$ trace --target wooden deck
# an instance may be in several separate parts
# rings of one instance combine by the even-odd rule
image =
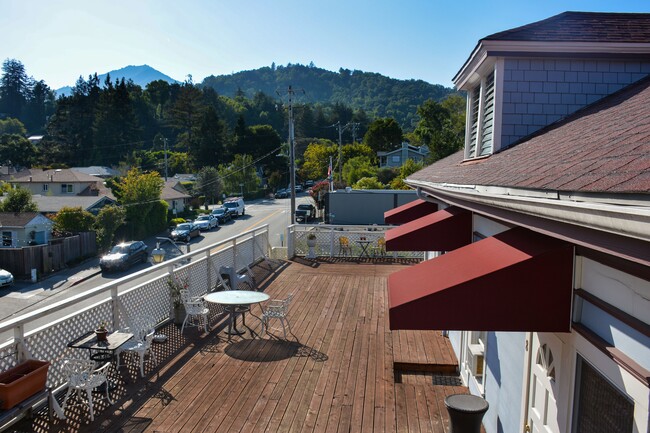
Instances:
[[[146,378],[141,378],[134,365],[113,374],[117,388],[113,392],[114,404],[96,402],[96,421],[87,425],[88,410],[82,406],[66,409],[67,420],[49,424],[45,415],[40,413],[31,421],[18,424],[15,431],[126,432],[388,432],[447,432],[447,413],[443,401],[446,395],[468,392],[459,383],[457,376],[437,373],[455,372],[457,363],[449,342],[439,331],[389,331],[387,308],[387,276],[409,264],[388,262],[298,261],[276,264],[272,270],[263,262],[254,269],[261,289],[275,298],[282,298],[293,292],[295,296],[289,312],[292,334],[284,341],[281,328],[272,330],[272,335],[260,336],[259,305],[245,317],[250,332],[229,342],[225,333],[225,318],[215,312],[209,334],[190,327],[181,337],[178,326],[168,324],[158,332],[169,335],[168,342],[154,345],[159,363],[145,366]]]

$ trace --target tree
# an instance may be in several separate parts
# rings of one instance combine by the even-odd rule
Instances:
[[[131,229],[134,236],[141,237],[147,234],[154,233],[161,228],[148,226],[144,222],[154,219],[157,221],[157,217],[153,214],[157,209],[163,186],[163,179],[155,172],[142,172],[136,168],[132,168],[115,186],[118,192],[116,195],[120,197],[121,204],[126,207],[127,220],[131,225]]]
[[[25,71],[24,65],[19,61],[15,59],[7,59],[3,62],[2,69],[3,75],[0,81],[0,112],[5,113],[7,117],[22,118],[23,110],[26,103],[29,90],[29,79]]]
[[[368,129],[363,138],[363,143],[370,147],[374,152],[381,151],[390,151],[400,146],[403,139],[403,131],[394,118],[381,118],[375,120],[369,125]]]
[[[5,134],[0,136],[0,163],[4,164],[10,160],[12,165],[25,166],[30,167],[35,161],[37,153],[37,149],[29,140],[22,136],[14,134]]]
[[[48,117],[53,114],[55,106],[55,95],[53,90],[42,80],[33,83],[29,91],[24,112],[24,121],[28,128],[32,133],[37,132],[41,132],[45,130],[46,122]]]
[[[257,190],[260,180],[257,174],[250,155],[246,155],[236,154],[231,164],[221,164],[218,169],[219,175],[223,183],[225,191],[230,194],[244,192],[252,192]]]
[[[367,190],[372,189],[384,189],[385,185],[378,181],[377,177],[363,177],[356,182],[353,187],[355,189]]]
[[[191,143],[190,154],[195,167],[211,166],[215,166],[223,162],[228,140],[227,135],[227,128],[224,121],[220,119],[213,107],[209,107],[203,112],[200,124],[197,131],[197,138]]]
[[[411,159],[407,159],[404,163],[399,170],[399,175],[391,181],[390,185],[391,189],[406,190],[411,188],[403,181],[409,176],[414,173],[420,170],[424,167],[424,162],[416,162]]]
[[[348,185],[352,185],[364,177],[374,177],[376,173],[376,168],[367,157],[359,156],[347,160],[343,167],[343,177]]]
[[[327,177],[328,167],[329,167],[330,157],[336,158],[338,154],[338,146],[328,140],[323,140],[319,142],[310,143],[304,153],[303,159],[303,164],[300,170],[300,175],[306,179],[321,179]]]
[[[115,206],[106,206],[101,209],[95,219],[95,225],[94,225],[97,235],[97,240],[101,250],[105,250],[113,244],[113,240],[116,232],[126,222],[126,211],[123,207]]]
[[[31,192],[27,189],[21,187],[17,187],[10,190],[5,198],[0,204],[0,212],[7,212],[20,213],[23,212],[38,212],[38,206],[33,201]]]
[[[54,228],[57,232],[64,233],[75,233],[89,231],[92,229],[95,222],[95,217],[89,212],[84,210],[80,207],[64,207],[56,213],[53,219],[54,221]]]
[[[198,126],[205,107],[202,102],[202,91],[190,83],[186,83],[180,88],[180,93],[176,99],[171,111],[171,126],[180,131],[176,146],[189,152],[193,144],[195,130]]]
[[[25,136],[27,132],[26,131],[25,127],[21,121],[17,119],[12,118],[8,118],[4,120],[0,119],[0,135],[5,134],[16,134],[21,136]]]
[[[417,113],[421,118],[414,132],[415,135],[419,137],[421,143],[427,145],[431,151],[430,158],[430,162],[443,158],[461,149],[464,145],[465,125],[465,100],[461,97],[454,94],[441,103],[431,100],[427,100],[417,108]]]
[[[222,183],[217,170],[215,167],[205,166],[199,172],[195,183],[193,189],[194,192],[205,197],[206,198],[205,205],[207,210],[208,204],[213,204],[217,202],[222,190]]]

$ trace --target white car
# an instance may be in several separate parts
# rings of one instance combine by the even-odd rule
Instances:
[[[219,226],[217,218],[212,215],[200,215],[193,223],[198,226],[201,231],[207,231]]]
[[[3,269],[0,269],[0,287],[7,287],[13,284],[14,280],[13,276],[10,272]]]

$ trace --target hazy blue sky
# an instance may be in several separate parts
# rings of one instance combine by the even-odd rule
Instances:
[[[340,67],[378,73],[400,79],[419,79],[451,87],[451,80],[480,38],[496,32],[537,21],[567,10],[582,11],[650,12],[650,0],[515,0],[472,1],[398,0],[190,0],[180,1],[158,0],[115,0],[107,2],[92,0],[0,0],[0,61],[10,58],[18,59],[25,65],[28,75],[45,80],[53,89],[73,84],[80,75],[86,77],[93,72],[102,73],[129,65],[147,64],[182,82],[189,73],[197,83],[207,76],[224,74],[278,64],[314,62],[317,67],[337,71]]]

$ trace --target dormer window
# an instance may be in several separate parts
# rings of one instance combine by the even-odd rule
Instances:
[[[470,106],[468,124],[469,124],[468,133],[466,136],[466,159],[471,159],[486,156],[492,153],[493,149],[493,133],[495,106],[495,75],[493,70],[488,76],[481,79],[480,83],[473,88],[469,95],[468,108]]]

